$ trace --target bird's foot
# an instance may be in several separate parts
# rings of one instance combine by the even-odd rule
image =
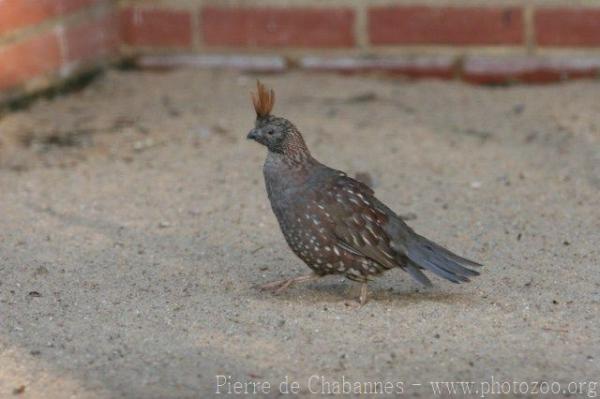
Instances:
[[[344,303],[345,306],[352,309],[358,309],[362,307],[362,306],[359,300],[345,300]]]
[[[356,309],[362,308],[367,302],[367,298],[368,292],[367,284],[365,281],[361,286],[361,293],[358,299],[359,300],[348,300],[344,302],[345,305],[351,308]]]
[[[261,285],[260,288],[262,290],[266,290],[271,291],[275,294],[279,294],[289,288],[292,284],[309,281],[313,280],[320,277],[314,274],[309,274],[311,275],[306,275],[300,276],[293,278],[275,281]]]

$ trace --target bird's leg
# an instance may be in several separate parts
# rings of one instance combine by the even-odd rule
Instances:
[[[347,301],[346,300],[345,305],[353,308],[360,308],[366,304],[367,303],[368,289],[368,285],[366,281],[362,283],[361,288],[361,292],[358,301],[355,300],[351,301]]]
[[[268,283],[261,286],[260,287],[261,290],[272,290],[275,294],[279,294],[285,290],[293,284],[303,282],[310,281],[319,278],[320,276],[313,274],[309,274],[288,279],[280,280]]]
[[[368,288],[367,282],[363,282],[361,288],[361,293],[359,298],[360,304],[361,307],[366,304],[367,300]]]

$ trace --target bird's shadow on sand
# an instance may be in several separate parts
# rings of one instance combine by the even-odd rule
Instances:
[[[259,285],[252,286],[253,296],[260,300],[275,302],[301,300],[305,303],[321,304],[350,302],[358,299],[360,292],[360,284],[351,282],[339,277],[337,279],[329,277],[316,282],[303,283],[291,286],[284,291],[278,294],[268,290],[262,290]],[[478,301],[478,297],[473,295],[469,292],[452,292],[444,291],[444,287],[440,286],[426,287],[409,287],[407,282],[404,287],[397,288],[385,287],[370,281],[368,291],[368,303],[392,303],[402,305],[412,305],[427,302],[433,302],[443,304],[472,304]]]

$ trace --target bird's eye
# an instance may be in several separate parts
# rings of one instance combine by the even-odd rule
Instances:
[[[266,134],[270,136],[274,134],[274,130],[273,129],[269,129],[265,132],[268,133]]]

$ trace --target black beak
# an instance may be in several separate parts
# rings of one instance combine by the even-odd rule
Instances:
[[[260,136],[260,132],[258,129],[254,128],[249,133],[248,132],[247,139],[257,140]]]

